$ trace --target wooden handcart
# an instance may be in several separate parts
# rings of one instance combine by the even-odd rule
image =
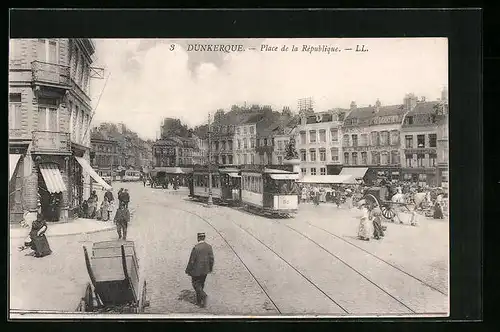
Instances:
[[[87,284],[84,294],[76,311],[91,312],[132,313],[141,313],[148,306],[146,281],[139,278],[139,265],[133,241],[119,241],[111,241],[97,242],[93,244],[91,256],[89,254],[86,247],[83,247],[86,265],[91,282]]]

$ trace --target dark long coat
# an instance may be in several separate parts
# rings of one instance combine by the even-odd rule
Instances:
[[[185,271],[189,276],[194,277],[206,275],[212,272],[214,263],[214,256],[212,248],[210,245],[204,242],[200,242],[195,245],[191,252],[188,264]]]

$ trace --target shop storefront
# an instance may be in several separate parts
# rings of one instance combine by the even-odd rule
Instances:
[[[403,168],[402,171],[402,180],[411,182],[416,183],[421,186],[426,186],[435,187],[439,185],[438,183],[437,170],[434,168]]]

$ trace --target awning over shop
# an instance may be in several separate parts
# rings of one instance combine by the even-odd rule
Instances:
[[[18,163],[20,159],[21,155],[19,154],[9,154],[9,171],[10,175],[9,177],[9,181],[11,180]]]
[[[339,175],[350,175],[354,178],[352,179],[362,178],[364,177],[368,169],[369,168],[356,168],[344,167],[341,171]]]
[[[67,190],[66,186],[63,180],[62,176],[58,167],[56,164],[47,163],[45,164],[40,164],[40,170],[45,182],[47,189],[50,193],[57,193],[62,192]]]
[[[270,176],[272,179],[279,180],[298,180],[299,178],[299,174],[295,173],[291,173],[287,174],[283,173],[279,173],[281,174],[270,174]]]
[[[306,175],[301,179],[297,182],[305,183],[326,184],[349,184],[356,183],[355,180],[352,175]]]
[[[112,188],[109,184],[100,177],[86,160],[81,157],[76,157],[75,155],[76,160],[89,175],[106,190]]]
[[[226,173],[231,177],[236,178],[240,178],[241,176],[236,173]]]

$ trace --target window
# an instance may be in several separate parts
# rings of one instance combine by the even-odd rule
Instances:
[[[374,146],[379,146],[380,144],[380,137],[378,132],[371,132],[371,145]]]
[[[350,153],[346,152],[344,154],[344,164],[349,165],[349,154]]]
[[[21,42],[21,40],[11,39],[9,41],[9,60],[20,60],[22,57],[21,48],[19,44],[17,44]]]
[[[264,146],[267,146],[268,144],[267,138],[265,138],[264,141]]]
[[[366,134],[361,134],[360,137],[360,146],[367,146],[368,144],[368,135]]]
[[[283,141],[277,141],[277,150],[283,150]]]
[[[388,152],[385,152],[385,151],[381,153],[381,164],[384,165],[388,165],[389,163],[389,156]]]
[[[326,161],[326,150],[324,149],[320,149],[320,161]]]
[[[240,127],[237,127],[236,130],[236,132],[239,136],[240,132]]]
[[[300,134],[300,136],[301,144],[305,144],[307,143],[306,140],[306,133],[305,131],[301,131]]]
[[[243,157],[243,163],[246,164],[247,164],[247,154],[244,154]]]
[[[367,152],[361,152],[361,164],[363,165],[367,165]]]
[[[350,145],[349,140],[349,136],[350,135],[346,134],[344,135],[343,136],[343,146],[345,147],[349,147]]]
[[[248,132],[248,128],[247,127],[243,127],[243,133],[245,136]]]
[[[237,141],[237,147],[239,151],[241,148],[241,141],[239,138]]]
[[[353,147],[357,147],[358,145],[358,136],[355,134],[353,134],[352,137],[352,145]]]
[[[319,138],[320,142],[326,142],[326,130],[322,129],[323,130],[319,130]]]
[[[301,161],[306,161],[306,150],[300,150],[300,155]]]
[[[251,148],[255,148],[255,140],[254,139],[250,139]]]
[[[250,134],[254,135],[252,134],[254,134],[254,128],[252,125],[249,129]]]
[[[53,98],[45,98],[39,97],[38,100],[39,108],[38,106],[39,113],[38,126],[38,130],[43,131],[57,131],[59,122],[58,117],[58,103],[57,99]]]
[[[420,148],[424,148],[425,146],[425,135],[417,135],[417,147]]]
[[[224,154],[222,157],[222,164],[226,164],[226,157]]]
[[[42,62],[46,62],[56,64],[58,63],[58,44],[56,40],[42,39],[38,39],[37,46],[37,60]]]
[[[250,154],[251,165],[252,164],[254,164],[255,163],[254,154]]]
[[[417,166],[420,167],[424,167],[424,164],[425,154],[423,154],[419,153],[418,155],[417,153]]]
[[[306,175],[307,171],[307,169],[305,168],[301,168],[301,171],[302,175]]]
[[[358,163],[358,159],[357,159],[358,157],[357,152],[353,152],[352,155],[352,165],[357,165]]]
[[[283,157],[282,156],[278,156],[277,159],[279,165],[280,163],[280,166],[283,162]]]
[[[312,168],[310,169],[311,171],[311,175],[316,175],[316,168]]]
[[[437,147],[437,135],[435,134],[429,134],[429,147],[432,147],[433,148]]]
[[[386,146],[389,145],[389,132],[386,131],[382,131],[380,134],[380,143],[382,146]]]
[[[320,168],[320,175],[326,175],[326,168],[322,167],[324,168]]]
[[[310,130],[309,133],[310,139],[310,143],[315,143],[317,140],[316,134],[316,130]]]
[[[379,163],[380,165],[380,154],[377,152],[373,151],[372,154],[372,164],[378,165]]]
[[[228,164],[233,164],[233,156],[232,155],[228,155]]]
[[[20,129],[21,127],[21,118],[22,112],[21,105],[21,95],[20,93],[16,93],[14,94],[9,94],[9,128],[12,129]]]
[[[393,130],[392,132],[391,130],[390,144],[393,145],[398,145],[399,143],[399,131],[395,130]]]
[[[310,152],[310,161],[312,162],[316,161],[316,151],[315,149],[311,149]]]
[[[437,154],[436,153],[432,153],[430,154],[429,155],[429,167],[435,167],[436,165]]]
[[[338,129],[334,128],[332,128],[330,129],[331,141],[333,142],[337,142],[338,140]]]
[[[395,151],[395,150],[391,152],[391,164],[398,165],[400,164],[400,158],[399,151]]]
[[[413,116],[407,116],[405,120],[405,124],[410,125],[414,124],[413,123]]]
[[[406,135],[405,138],[405,146],[408,150],[409,149],[413,148],[413,135]]]

